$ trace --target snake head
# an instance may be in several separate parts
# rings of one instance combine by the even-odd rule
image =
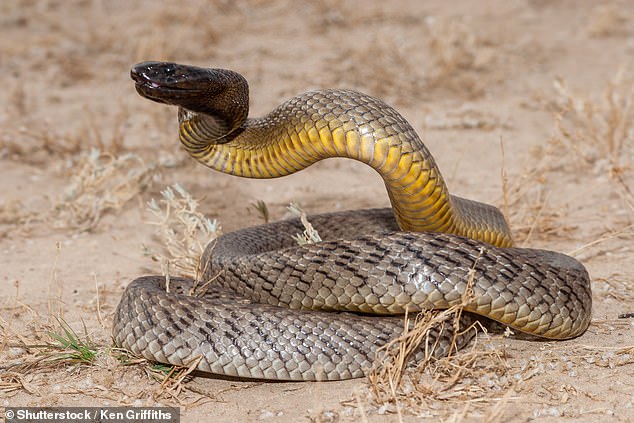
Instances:
[[[137,92],[142,96],[156,102],[179,106],[186,110],[211,116],[227,123],[230,128],[238,126],[245,120],[248,114],[248,83],[239,73],[222,69],[210,69],[168,62],[156,62],[150,61],[134,65],[131,70],[131,77],[134,81]]]

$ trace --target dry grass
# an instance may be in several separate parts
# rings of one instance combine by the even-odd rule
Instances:
[[[312,225],[309,221],[306,212],[300,208],[300,206],[296,203],[293,202],[287,207],[291,214],[299,218],[304,228],[304,232],[296,234],[292,236],[298,245],[305,245],[305,244],[321,242],[322,240],[318,232]]]
[[[98,341],[93,340],[85,327],[80,334],[65,321],[58,317],[56,325],[37,321],[37,327],[32,327],[22,335],[11,329],[6,322],[2,322],[3,345],[2,362],[0,369],[0,390],[6,397],[10,397],[23,390],[34,396],[44,399],[51,394],[81,394],[91,397],[115,401],[120,404],[152,404],[159,403],[180,405],[188,403],[205,401],[203,397],[183,390],[184,383],[194,369],[195,365],[185,368],[171,366],[157,365],[123,350],[111,347],[102,340]],[[156,385],[149,384],[142,379],[150,379],[158,381]],[[139,381],[140,389],[133,384],[127,384],[125,381]]]
[[[454,18],[430,18],[426,21],[429,38],[428,46],[434,65],[434,69],[427,83],[428,89],[436,89],[441,88],[458,95],[471,99],[481,97],[492,80],[493,73],[486,74],[482,72],[490,69],[495,63],[497,46],[476,33],[473,27],[468,24],[464,19]]]
[[[620,76],[609,83],[601,101],[592,101],[571,93],[561,84],[557,84],[559,97],[556,103],[556,133],[545,154],[541,154],[523,174],[509,182],[503,168],[504,203],[519,245],[528,245],[534,238],[549,239],[571,239],[579,228],[569,223],[569,211],[558,207],[553,199],[548,174],[558,172],[563,167],[583,168],[609,172],[611,181],[622,187],[621,197],[627,204],[631,204],[631,191],[620,177],[630,171],[632,145],[631,138],[634,132],[630,127],[632,86]],[[439,360],[432,359],[429,351],[425,351],[425,358],[414,370],[406,367],[407,359],[426,338],[431,327],[438,324],[439,315],[428,315],[410,331],[406,327],[403,335],[386,346],[387,352],[378,362],[370,378],[370,387],[380,412],[405,413],[432,416],[446,415],[448,410],[454,410],[454,419],[460,421],[467,415],[479,414],[485,420],[496,421],[507,408],[506,404],[517,399],[525,381],[546,372],[545,367],[534,364],[543,359],[535,358],[512,375],[504,351],[497,349],[483,349],[481,345],[470,350]],[[561,368],[572,374],[579,368],[589,365],[600,367],[628,366],[632,363],[632,347],[612,348],[607,352],[597,347],[585,346],[571,350],[555,356],[562,361]],[[620,237],[631,235],[631,229],[625,228],[601,236],[574,252]],[[630,297],[623,297],[624,284],[606,280],[605,294],[622,302]],[[553,395],[553,406],[567,401],[568,395]],[[575,152],[562,161],[562,153],[556,149],[566,148]],[[554,406],[540,413],[562,413],[561,409]],[[451,316],[442,316],[441,323]]]
[[[127,154],[117,157],[94,149],[88,154],[81,155],[73,168],[75,172],[69,185],[66,189],[62,197],[55,202],[47,219],[54,227],[75,229],[81,231],[86,231],[94,229],[105,214],[120,211],[125,204],[146,190],[157,170],[156,165],[148,165],[138,156],[131,154]]]
[[[515,244],[519,246],[528,246],[536,239],[544,240],[553,239],[569,239],[574,237],[577,226],[568,222],[568,211],[564,208],[558,208],[551,204],[552,192],[547,183],[536,169],[533,170],[512,179],[504,189],[504,205],[513,233]]]
[[[20,200],[9,200],[0,204],[0,224],[8,225],[6,233],[28,233],[36,223],[42,223],[53,228],[62,229],[71,229],[79,232],[95,230],[105,216],[120,213],[133,199],[137,198],[151,186],[162,164],[147,164],[138,155],[130,153],[117,156],[94,149],[88,153],[73,154],[63,165],[70,181],[61,194],[54,195],[52,200],[47,194],[41,198],[35,196],[27,199],[29,203],[44,204],[40,207],[25,207]]]
[[[113,155],[121,155],[125,150],[123,133],[128,113],[126,107],[121,107],[108,124],[108,132],[97,124],[99,119],[94,112],[89,109],[81,116],[81,125],[76,129],[66,129],[63,125],[53,124],[47,121],[42,122],[21,111],[27,107],[24,91],[17,86],[11,95],[12,105],[10,114],[16,123],[12,128],[1,135],[0,142],[0,155],[16,161],[37,165],[51,164],[52,159],[76,156],[87,151],[97,149],[101,151],[106,151]]]
[[[270,213],[267,204],[262,200],[257,200],[257,201],[250,204],[250,209],[253,209],[260,216],[263,221],[263,223],[269,223],[270,219]]]
[[[548,181],[544,174],[544,161],[548,161],[552,157],[542,155],[536,160],[531,163],[530,167],[521,174],[509,179],[505,166],[504,142],[501,138],[500,144],[502,159],[502,165],[500,174],[502,182],[502,195],[499,201],[502,205],[502,211],[512,229],[515,246],[528,246],[534,238],[551,239],[558,237],[563,239],[571,237],[574,233],[576,226],[567,223],[567,214],[565,209],[554,208],[549,202],[551,192],[548,186]]]
[[[349,87],[368,93],[396,106],[414,106],[419,113],[431,113],[431,109],[426,109],[424,102],[437,94],[471,100],[481,97],[489,87],[501,78],[495,66],[497,54],[499,49],[496,43],[477,33],[474,26],[459,18],[442,18],[433,16],[423,19],[414,16],[409,21],[398,24],[414,26],[421,29],[420,37],[414,40],[401,40],[387,34],[377,34],[367,43],[347,49],[342,48],[328,62],[329,85]],[[475,116],[472,112],[470,116],[458,117],[459,122],[450,125],[484,126],[489,127],[504,124],[489,116]],[[372,57],[371,65],[359,65],[367,62]]]
[[[604,37],[608,37],[621,36],[626,34],[626,25],[628,18],[615,4],[604,4],[596,6],[591,10],[587,30],[590,36],[599,38]]]
[[[58,393],[81,393],[85,395],[113,400],[121,404],[130,403],[124,398],[136,398],[136,402],[146,400],[153,404],[158,400],[177,404],[202,402],[205,398],[191,392],[184,392],[183,387],[197,363],[184,368],[153,364],[126,351],[111,347],[108,343],[109,337],[93,340],[84,325],[81,335],[64,320],[63,302],[61,297],[49,301],[48,317],[44,318],[17,300],[19,293],[18,289],[15,304],[3,307],[3,311],[8,312],[12,309],[28,309],[31,316],[27,331],[15,330],[5,321],[1,322],[3,345],[2,376],[0,380],[0,390],[10,396],[23,389],[36,396],[43,395],[42,387],[64,385]],[[120,210],[122,206],[142,193],[154,173],[154,167],[145,165],[141,159],[133,155],[115,157],[95,151],[81,157],[65,196],[59,200],[48,218],[61,226],[82,230],[94,229],[102,216],[107,212]],[[192,269],[193,256],[197,260],[202,250],[202,244],[193,240],[202,233],[205,237],[216,233],[218,223],[205,218],[196,211],[197,202],[177,184],[173,189],[163,191],[163,201],[150,201],[149,208],[161,222],[157,222],[163,231],[166,252],[179,252],[167,260],[185,273]],[[161,384],[153,387],[141,382],[144,388],[131,393],[125,384],[117,383],[117,376],[124,381],[123,374],[130,375],[130,366],[134,367],[132,374],[137,380],[147,376]],[[55,263],[50,275],[61,296],[61,289]],[[96,320],[103,326],[100,305],[96,304]],[[73,376],[69,381],[65,375],[70,372]],[[183,251],[191,256],[183,256]]]
[[[198,202],[180,184],[175,184],[161,192],[162,200],[151,199],[147,208],[156,220],[148,222],[159,228],[160,240],[160,251],[153,251],[147,246],[146,252],[152,259],[162,264],[165,275],[174,274],[197,279],[201,272],[200,265],[200,258],[206,246],[219,236],[221,229],[218,221],[209,219],[197,210]]]
[[[330,84],[343,87],[353,87],[358,90],[372,95],[394,105],[421,105],[421,99],[426,97],[424,75],[414,65],[407,52],[397,41],[388,37],[377,37],[365,47],[339,51],[338,55],[330,61],[329,68],[335,70],[329,75]],[[375,66],[358,66],[369,57],[375,58]]]
[[[586,95],[577,93],[570,89],[564,79],[559,79],[555,81],[554,87],[558,97],[554,100],[556,127],[556,132],[553,138],[553,142],[572,152],[579,160],[580,165],[593,167],[598,170],[613,169],[619,169],[628,164],[623,163],[632,151],[634,135],[634,80],[626,76],[625,70],[620,70],[612,80],[608,82],[600,98],[592,99]]]
[[[61,135],[54,132],[51,128],[38,126],[30,127],[24,126],[16,132],[10,132],[4,133],[0,139],[0,154],[4,157],[35,165],[39,165],[49,162],[52,157],[64,157],[76,155],[82,150],[82,137],[71,134]]]
[[[559,205],[553,193],[553,180],[560,177],[561,172],[570,174],[583,173],[586,180],[592,178],[595,183],[605,182],[605,192],[615,192],[627,209],[634,212],[634,195],[629,182],[633,178],[632,159],[634,151],[634,79],[628,78],[622,69],[606,86],[599,98],[574,92],[562,78],[555,81],[555,99],[541,100],[545,108],[553,113],[554,133],[545,147],[535,148],[532,153],[534,160],[519,176],[514,176],[505,187],[504,196],[505,209],[509,211],[508,217],[519,245],[527,245],[534,239],[568,239],[574,237],[579,228],[570,222],[570,210],[565,206]],[[604,240],[605,233],[596,234],[596,240]],[[608,178],[596,178],[603,174]]]
[[[454,351],[451,355],[438,359],[432,357],[434,344],[429,345],[427,337],[430,329],[457,322],[456,309],[426,315],[417,322],[412,331],[405,331],[402,337],[397,338],[385,347],[386,355],[376,361],[373,372],[369,377],[372,400],[380,413],[412,414],[422,416],[442,416],[453,410],[457,414],[468,410],[470,414],[493,410],[496,416],[503,410],[502,406],[514,396],[516,387],[516,380],[510,375],[511,367],[507,361],[505,352],[498,347],[494,348],[487,347],[487,343],[474,342],[468,350]],[[424,353],[425,358],[413,367],[407,367],[405,358],[421,344],[430,346]],[[462,332],[470,330],[475,331],[476,327],[462,328]]]
[[[2,367],[4,370],[22,373],[27,373],[35,369],[54,369],[61,363],[71,366],[71,373],[73,367],[94,365],[98,358],[107,353],[106,349],[100,347],[91,339],[85,326],[83,328],[83,334],[79,335],[64,319],[56,317],[57,325],[39,322],[39,330],[33,330],[33,335],[19,336],[15,332],[12,337],[14,342],[8,340],[6,346],[13,349],[13,354],[17,360],[4,360]],[[8,323],[4,322],[3,329],[6,334],[11,332]]]
[[[634,211],[634,194],[628,181],[632,178],[632,159],[634,152],[634,79],[622,68],[612,80],[608,82],[601,96],[595,99],[575,92],[569,88],[563,79],[558,79],[554,85],[558,97],[549,105],[554,109],[556,130],[551,140],[552,155],[556,157],[571,153],[575,159],[556,164],[579,170],[590,170],[597,174],[607,174],[613,186],[609,187],[611,191],[615,191],[630,210]],[[551,162],[551,168],[557,166]]]
[[[381,412],[402,413],[422,415],[437,415],[433,410],[462,409],[467,403],[472,408],[484,409],[503,400],[513,385],[512,379],[507,376],[509,367],[504,358],[504,353],[494,349],[485,349],[476,341],[469,351],[458,352],[464,343],[481,328],[476,322],[464,328],[461,320],[463,308],[473,301],[472,285],[474,274],[472,270],[468,285],[460,303],[441,311],[431,311],[418,314],[413,325],[405,316],[403,334],[378,349],[374,365],[368,377],[372,399]],[[450,342],[448,356],[437,358],[434,354],[440,342]],[[408,366],[413,355],[420,359],[412,366]]]
[[[0,204],[0,224],[3,224],[20,226],[25,224],[36,218],[37,214],[36,212],[27,208],[18,200],[11,200],[4,203]]]
[[[86,321],[80,320],[81,329],[77,330],[78,323],[71,325],[66,317],[65,299],[62,295],[64,283],[57,276],[57,258],[52,268],[47,311],[43,314],[21,301],[20,285],[16,282],[16,294],[0,307],[0,367],[0,393],[9,399],[23,390],[38,399],[38,404],[55,404],[55,396],[65,394],[82,395],[123,405],[190,404],[205,401],[203,396],[183,390],[183,386],[193,369],[154,364],[129,352],[112,346],[109,325],[104,323],[102,312],[104,305],[99,303],[101,296],[97,294],[97,303],[86,307],[91,313]],[[148,384],[148,379],[156,380],[159,384]]]

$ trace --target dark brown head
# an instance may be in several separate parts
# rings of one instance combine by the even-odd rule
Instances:
[[[141,96],[157,102],[178,106],[191,112],[195,112],[210,116],[218,120],[225,122],[228,128],[235,128],[243,123],[248,114],[248,84],[245,78],[233,71],[221,69],[210,69],[167,62],[144,62],[131,67],[131,77],[135,82],[136,90]]]

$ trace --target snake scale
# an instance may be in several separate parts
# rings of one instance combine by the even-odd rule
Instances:
[[[568,339],[582,334],[590,324],[591,292],[589,276],[583,265],[571,257],[551,251],[512,247],[511,233],[503,216],[495,207],[450,195],[431,154],[411,126],[397,111],[376,98],[350,90],[318,90],[292,98],[262,118],[248,118],[248,83],[238,72],[162,62],[144,62],[133,67],[131,74],[139,94],[153,101],[179,106],[179,139],[188,153],[203,164],[221,172],[250,178],[272,178],[291,174],[327,157],[348,157],[368,164],[382,176],[393,208],[371,209],[322,214],[309,217],[324,241],[299,246],[291,236],[304,230],[299,220],[294,219],[247,228],[223,235],[208,246],[201,260],[204,268],[203,280],[214,280],[204,297],[186,295],[194,281],[173,277],[167,293],[165,277],[149,276],[136,279],[126,288],[114,317],[113,334],[116,344],[155,361],[184,366],[198,359],[197,370],[227,376],[283,380],[336,380],[363,376],[373,362],[377,348],[403,332],[403,313],[446,308],[459,303],[471,282],[474,297],[464,310],[535,336],[552,339]],[[448,351],[444,339],[435,354],[442,355]],[[433,335],[442,337],[440,328]]]

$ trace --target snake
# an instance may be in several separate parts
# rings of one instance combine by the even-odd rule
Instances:
[[[299,218],[267,223],[223,234],[208,244],[201,258],[201,281],[211,281],[203,295],[190,295],[194,279],[160,276],[143,276],[132,281],[125,290],[113,317],[113,339],[117,345],[150,360],[180,366],[194,366],[199,372],[228,377],[299,381],[351,379],[367,375],[382,347],[404,331],[403,314],[445,309],[461,303],[465,316],[493,321],[538,339],[570,339],[583,334],[590,324],[592,304],[590,278],[584,266],[574,258],[554,251],[514,247],[511,232],[503,213],[494,206],[451,195],[430,152],[406,118],[378,98],[348,89],[322,89],[295,96],[262,117],[249,117],[249,87],[246,79],[235,71],[164,62],[142,62],[130,69],[136,90],[143,98],[178,107],[179,139],[186,152],[203,165],[223,173],[250,178],[275,178],[293,174],[325,158],[344,157],[363,162],[377,171],[384,182],[392,208],[337,211],[307,217],[323,240],[298,246],[294,236],[305,228]],[[450,351],[442,328],[434,331],[438,357]]]

